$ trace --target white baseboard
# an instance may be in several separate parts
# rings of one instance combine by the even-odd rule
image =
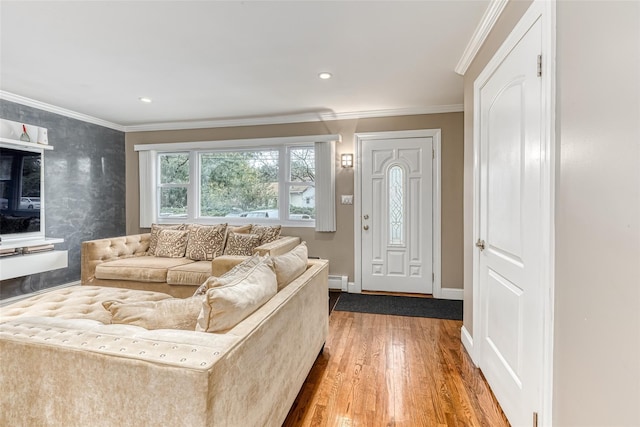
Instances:
[[[458,300],[463,300],[464,293],[464,289],[450,288],[442,288],[441,287],[439,299]]]
[[[47,288],[34,292],[26,294],[14,296],[0,301],[0,307],[2,307],[28,298],[55,290],[73,286],[77,286],[82,283],[79,281],[71,282],[55,286]]]
[[[465,326],[461,326],[461,341],[467,352],[470,356],[475,365],[477,366],[477,364],[475,358],[473,343],[473,339],[469,332],[468,331]]]
[[[349,282],[347,287],[348,293],[361,293],[361,289],[356,286],[354,282]]]

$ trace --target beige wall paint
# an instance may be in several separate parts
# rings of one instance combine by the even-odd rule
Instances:
[[[395,117],[272,125],[168,131],[136,132],[126,134],[126,175],[127,188],[126,203],[127,233],[140,233],[139,220],[138,157],[133,145],[140,144],[196,141],[204,141],[293,136],[340,133],[344,142],[337,144],[337,155],[354,152],[354,133],[441,128],[442,162],[442,288],[462,288],[462,232],[463,162],[463,113],[446,113]],[[308,242],[310,255],[329,259],[331,274],[347,275],[350,281],[354,281],[354,206],[337,204],[337,231],[333,233],[319,233],[310,228],[286,228],[282,233],[301,237]],[[354,194],[354,181],[353,170],[338,167],[336,177],[336,195],[339,202],[340,194]]]
[[[606,1],[580,2],[560,1],[557,6],[557,134],[555,316],[553,419],[555,426],[640,426],[640,263],[640,1],[620,2]]]
[[[475,248],[473,240],[473,155],[474,97],[473,86],[475,81],[529,7],[532,1],[510,1],[507,5],[488,37],[471,64],[464,76],[464,108],[465,112],[464,123],[464,219],[463,261],[464,269],[464,304],[463,323],[468,332],[473,336],[473,252]]]

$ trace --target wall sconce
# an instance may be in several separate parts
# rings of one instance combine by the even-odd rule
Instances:
[[[342,168],[348,168],[353,167],[353,154],[342,154],[341,157],[341,164]]]

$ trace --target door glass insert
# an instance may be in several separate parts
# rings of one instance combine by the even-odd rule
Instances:
[[[396,165],[389,169],[388,175],[389,197],[389,243],[393,245],[400,245],[404,244],[403,234],[404,236],[404,188],[403,169]]]

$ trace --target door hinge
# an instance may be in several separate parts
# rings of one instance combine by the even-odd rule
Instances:
[[[435,274],[436,273],[432,272],[432,282],[435,282]]]
[[[533,412],[533,427],[538,427],[538,414],[537,412]]]
[[[542,55],[538,55],[537,58],[537,76],[540,77],[542,76]]]
[[[432,149],[432,159],[435,159],[435,149]]]

